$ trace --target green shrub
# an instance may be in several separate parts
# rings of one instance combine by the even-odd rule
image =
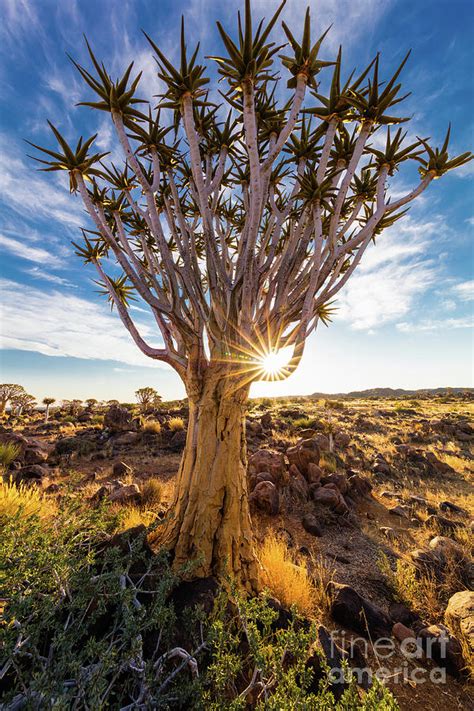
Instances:
[[[5,443],[0,443],[0,470],[7,470],[13,461],[18,458],[21,451],[21,446],[13,442],[7,442]]]

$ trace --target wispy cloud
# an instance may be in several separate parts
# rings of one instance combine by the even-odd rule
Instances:
[[[369,248],[360,265],[342,292],[339,301],[340,310],[338,317],[349,324],[353,330],[370,330],[399,319],[408,313],[413,307],[416,300],[435,284],[440,272],[440,266],[429,259],[429,239],[437,231],[438,225],[432,221],[418,222],[408,219],[403,226],[391,228],[379,238],[377,246]]]
[[[473,322],[472,318],[466,317],[461,317],[459,318],[435,319],[431,320],[429,319],[417,322],[402,322],[396,325],[398,330],[404,333],[417,333],[423,331],[434,331],[473,328]]]
[[[452,287],[452,291],[456,297],[463,301],[470,301],[474,300],[474,280],[470,280],[456,284]]]
[[[45,218],[58,221],[64,225],[75,227],[84,225],[86,221],[81,202],[70,195],[67,186],[67,176],[52,178],[50,173],[46,177],[35,169],[33,160],[28,165],[26,155],[27,147],[22,155],[17,145],[11,143],[6,136],[0,136],[0,191],[5,207],[11,209],[23,218]]]
[[[60,259],[49,252],[41,248],[32,246],[30,244],[0,234],[0,247],[17,257],[40,264],[47,264],[50,266],[57,266],[61,263]]]
[[[2,278],[0,285],[2,300],[2,348],[34,351],[50,356],[66,356],[79,358],[117,361],[133,366],[168,367],[143,356],[125,330],[116,314],[108,312],[105,306],[67,293],[56,291],[49,292]],[[158,343],[155,335],[147,325],[141,324],[139,328],[143,336],[148,338],[152,345]]]
[[[22,270],[27,274],[36,279],[40,279],[48,282],[67,287],[73,288],[77,288],[77,285],[62,277],[58,275],[47,272],[37,266],[28,269]]]

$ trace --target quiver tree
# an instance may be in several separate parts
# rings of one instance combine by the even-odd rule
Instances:
[[[162,399],[155,389],[151,387],[145,387],[137,390],[135,394],[141,410],[144,414],[148,412],[155,407],[160,403]]]
[[[37,148],[45,154],[43,170],[69,170],[71,191],[80,195],[91,221],[75,251],[97,270],[100,285],[139,349],[149,357],[170,364],[183,380],[189,400],[189,423],[186,447],[178,475],[173,516],[163,536],[178,564],[195,559],[198,576],[227,570],[249,586],[256,583],[257,573],[247,499],[244,412],[250,383],[265,376],[265,356],[285,347],[292,349],[291,359],[278,376],[288,376],[300,363],[307,337],[330,318],[332,301],[354,272],[370,243],[403,216],[412,201],[436,178],[471,159],[467,153],[455,158],[448,156],[449,130],[441,149],[432,149],[425,139],[407,140],[406,131],[389,127],[409,120],[397,114],[404,97],[399,79],[408,54],[392,76],[381,80],[379,55],[360,73],[353,72],[343,79],[342,52],[330,61],[319,58],[324,35],[315,42],[311,38],[309,10],[304,19],[301,41],[282,23],[288,44],[282,47],[271,41],[284,1],[269,22],[253,26],[249,0],[233,38],[217,25],[223,44],[223,56],[213,57],[224,92],[209,94],[206,67],[199,61],[199,46],[189,55],[182,23],[180,61],[175,67],[148,35],[164,91],[155,107],[138,95],[140,75],[132,77],[133,63],[116,82],[88,48],[92,67],[85,68],[72,60],[94,97],[81,104],[109,114],[125,159],[122,164],[106,164],[104,154],[92,151],[94,136],[71,147],[51,123],[58,149]],[[391,200],[386,181],[405,164],[419,162],[420,182],[402,198]],[[147,304],[157,325],[158,344],[145,342],[128,307],[132,298]],[[372,135],[386,131],[385,148],[372,148]],[[329,91],[323,95],[318,82],[320,72],[329,72]],[[280,62],[289,79],[285,91],[277,73]]]
[[[23,386],[16,384],[0,384],[0,417],[4,415],[6,407],[6,405],[17,397],[25,393]]]
[[[50,406],[56,402],[55,398],[47,397],[45,398],[44,398],[42,402],[45,406],[45,423],[47,423],[49,418],[49,416]]]
[[[23,392],[19,393],[10,399],[11,407],[11,411],[14,415],[19,417],[23,414],[29,414],[36,408],[37,404],[35,397],[29,394],[24,390]]]

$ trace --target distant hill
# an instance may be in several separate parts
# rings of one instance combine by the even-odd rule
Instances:
[[[474,388],[462,387],[457,388],[453,387],[439,387],[441,388],[427,389],[407,390],[399,388],[374,388],[358,391],[353,391],[346,393],[324,393],[320,392],[314,393],[309,397],[316,398],[322,398],[326,397],[335,398],[394,398],[420,396],[433,396],[438,395],[442,396],[453,395],[458,395],[464,393],[474,394]]]

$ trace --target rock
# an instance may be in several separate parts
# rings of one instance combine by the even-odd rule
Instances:
[[[340,473],[335,473],[325,476],[321,481],[322,485],[333,484],[339,490],[342,495],[346,494],[349,489],[349,485],[347,479],[345,475]]]
[[[333,638],[333,637],[323,625],[320,625],[318,629],[318,637],[320,646],[326,658],[326,661],[331,671],[331,675],[334,680],[330,687],[334,695],[335,699],[339,699],[349,685],[345,680],[344,667],[343,662],[347,656],[345,652],[338,647]]]
[[[368,478],[363,476],[355,473],[349,475],[348,480],[349,493],[352,498],[364,498],[369,496],[372,490],[372,485],[368,479]]]
[[[397,536],[396,532],[393,528],[386,526],[380,526],[379,531],[390,541],[392,541],[396,540]]]
[[[456,676],[460,675],[465,665],[463,658],[461,643],[454,636],[450,635],[449,630],[444,625],[438,624],[421,629],[418,633],[422,648],[427,658],[434,660],[436,663],[446,668],[452,675]]]
[[[315,515],[311,514],[307,514],[303,516],[301,522],[303,527],[306,532],[316,537],[320,537],[323,535],[317,519]]]
[[[121,486],[121,487],[111,492],[108,497],[110,502],[122,504],[134,502],[139,502],[141,497],[140,490],[137,484],[133,483],[133,484]]]
[[[458,528],[460,524],[444,517],[436,514],[432,514],[425,520],[424,525],[429,528],[433,527],[438,529],[445,533],[454,531]]]
[[[272,427],[273,422],[272,421],[272,417],[270,413],[266,413],[261,417],[260,421],[263,428],[264,429],[271,429]]]
[[[306,478],[309,484],[315,484],[320,483],[321,479],[324,474],[323,470],[316,464],[310,462],[308,465]]]
[[[384,490],[386,491],[381,492],[380,496],[384,498],[393,499],[401,501],[403,497],[399,494],[395,492],[388,491]]]
[[[349,445],[351,441],[351,437],[348,433],[344,432],[341,431],[336,434],[334,440],[336,447],[341,448],[345,448]]]
[[[22,468],[15,472],[14,478],[16,483],[23,482],[40,482],[44,479],[49,476],[50,472],[49,468],[46,467],[39,464],[33,464]]]
[[[271,515],[275,515],[279,513],[280,505],[280,500],[279,493],[275,485],[269,481],[262,481],[256,485],[249,498],[250,505]]]
[[[451,502],[446,500],[447,501],[442,501],[439,505],[439,509],[442,511],[449,511],[463,515],[467,514],[466,510]]]
[[[425,507],[429,504],[426,498],[420,496],[414,495],[410,495],[408,498],[409,502],[414,504],[417,505]]]
[[[308,483],[301,473],[299,471],[296,466],[292,465],[289,470],[289,489],[291,497],[303,502],[308,499],[309,491]]]
[[[330,610],[332,618],[338,623],[367,637],[377,638],[389,636],[392,629],[392,622],[386,613],[371,602],[363,597],[351,586],[338,583],[330,582],[328,588],[332,601]]]
[[[438,578],[442,569],[438,556],[431,550],[414,549],[416,550],[411,551],[409,555],[414,565],[422,574],[427,575],[435,574]]]
[[[384,475],[391,475],[391,469],[388,463],[382,454],[378,453],[375,458],[372,467],[372,472],[377,473]]]
[[[269,449],[260,449],[249,458],[248,469],[249,475],[257,474],[261,472],[268,472],[277,486],[284,480],[286,472],[286,468],[283,454]]]
[[[59,484],[55,483],[51,483],[45,490],[45,493],[48,494],[54,494],[59,492],[60,491],[60,487]]]
[[[314,502],[327,507],[336,513],[341,514],[347,513],[349,510],[347,505],[340,491],[333,484],[329,484],[318,488],[311,488],[311,496]]]
[[[113,444],[117,446],[132,446],[136,444],[141,438],[141,434],[137,432],[126,432],[118,436],[113,440]]]
[[[435,470],[436,473],[441,474],[452,474],[456,472],[451,466],[446,463],[439,460],[433,452],[427,451],[424,456],[430,467]]]
[[[186,430],[179,430],[173,434],[168,446],[172,451],[180,451],[184,449],[186,442],[187,435]]]
[[[444,618],[446,623],[450,628],[458,639],[466,641],[472,651],[474,651],[474,591],[465,590],[456,593],[449,599]]]
[[[101,486],[90,498],[91,503],[97,503],[102,501],[112,492],[113,488],[111,484],[106,484]]]
[[[39,448],[27,447],[24,452],[23,457],[25,464],[29,465],[42,464],[48,459],[48,453],[43,450]]]
[[[330,452],[330,444],[329,439],[325,434],[319,433],[312,438],[315,443],[318,447],[321,452]]]
[[[122,477],[132,473],[132,468],[124,462],[120,461],[114,463],[112,472],[114,477]]]
[[[464,551],[460,545],[451,539],[443,536],[437,536],[430,540],[429,545],[430,549],[439,557],[442,559],[452,557],[458,560],[465,558]]]
[[[113,432],[123,432],[132,431],[137,429],[137,421],[133,420],[131,412],[126,408],[116,405],[111,405],[104,416],[103,427]]]
[[[407,606],[399,602],[395,602],[390,605],[389,610],[389,614],[392,620],[396,623],[402,623],[405,627],[414,628],[419,622],[419,616],[408,608]]]
[[[406,626],[400,622],[398,622],[393,625],[392,630],[392,634],[398,641],[403,642],[404,640],[411,639],[414,641],[416,636],[414,631]]]
[[[388,513],[392,515],[408,519],[410,519],[410,509],[407,507],[402,505],[398,505],[389,509],[388,508]]]
[[[308,467],[310,463],[319,465],[320,455],[320,449],[314,438],[310,439],[300,440],[295,446],[288,448],[286,452],[290,465],[295,464],[304,476],[308,477]]]

